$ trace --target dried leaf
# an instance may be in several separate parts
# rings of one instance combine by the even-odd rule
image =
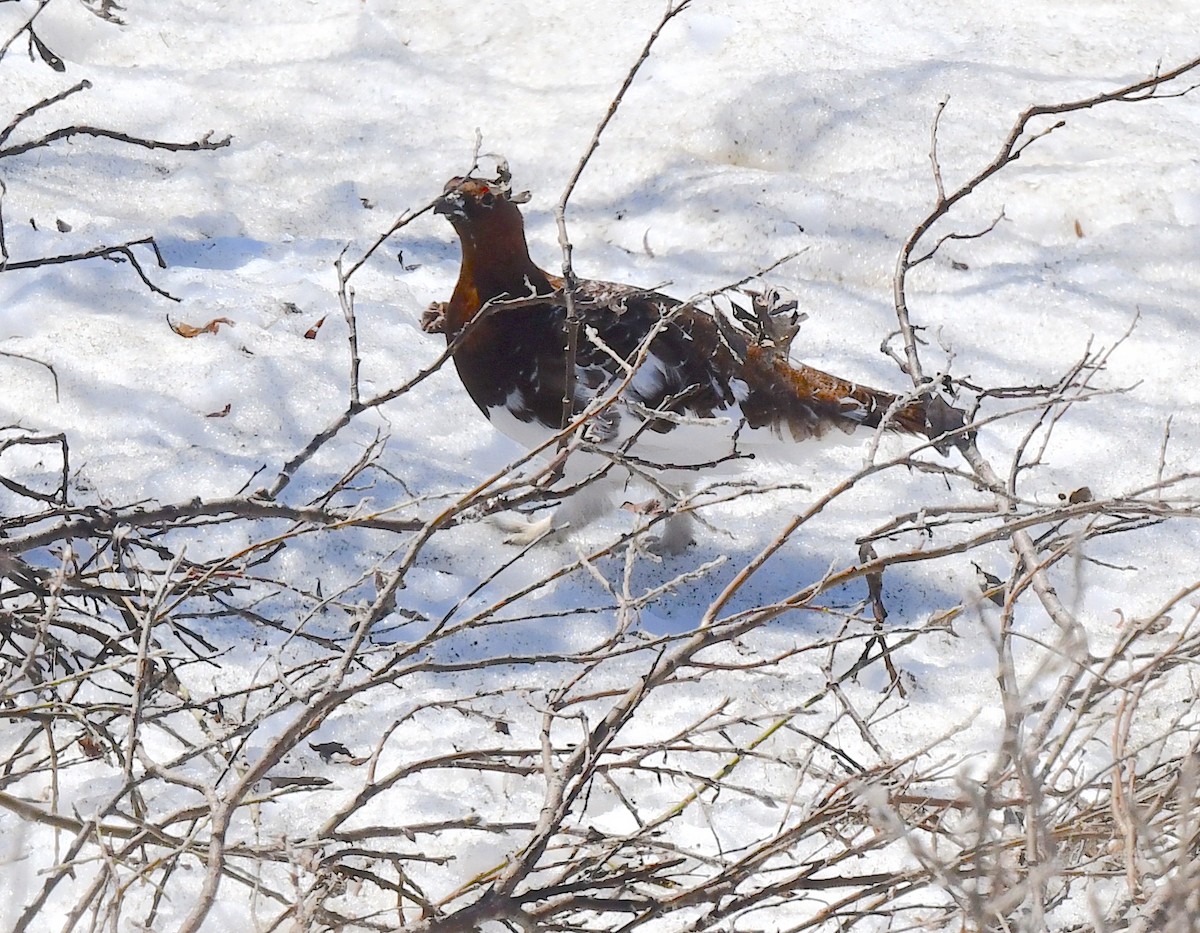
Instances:
[[[81,0],[82,4],[97,17],[117,25],[126,25],[125,21],[118,17],[113,11],[120,11],[126,8],[114,0]]]
[[[397,253],[397,261],[406,272],[410,272],[420,268],[422,264],[418,262],[414,263],[406,264],[404,260],[403,250],[399,250]]]
[[[961,610],[958,606],[953,608],[939,611],[930,616],[925,625],[926,629],[938,628],[956,637],[958,636],[953,627],[953,621]]]
[[[977,563],[971,562],[976,570],[980,589],[983,595],[996,605],[1002,607],[1005,603],[1003,592],[1005,584],[999,577],[986,571]]]
[[[99,744],[91,734],[86,734],[81,737],[78,744],[85,757],[92,759],[96,759],[102,757],[102,750]]]
[[[1084,232],[1080,222],[1077,218],[1074,222],[1074,230],[1077,237],[1082,238],[1084,237]]]
[[[953,270],[960,271],[965,271],[969,269],[969,265],[967,263],[956,260],[951,260],[951,266]]]
[[[388,581],[385,575],[381,571],[377,570],[375,574],[375,583],[377,594],[386,594],[377,609],[378,612],[384,615],[394,612],[396,608],[396,591],[387,592],[388,586]],[[377,595],[377,602],[379,598]]]
[[[227,403],[222,410],[206,414],[205,417],[210,418],[223,418],[229,415],[231,411],[231,403]]]
[[[953,406],[938,394],[931,394],[926,401],[926,418],[931,438],[937,438],[950,433],[963,431],[967,425],[965,411]],[[961,435],[953,438],[947,438],[934,442],[934,447],[942,456],[947,456],[951,448],[962,444],[964,439]],[[965,437],[968,441],[974,437],[974,432],[968,432]]]
[[[448,305],[446,302],[432,302],[422,315],[420,321],[420,328],[427,333],[445,333],[445,316]]]
[[[183,323],[173,323],[168,316],[168,324],[173,331],[180,336],[190,339],[205,333],[217,334],[221,323],[233,327],[235,322],[227,318],[221,317],[212,319],[202,326],[196,326]]]
[[[316,338],[319,331],[326,319],[324,315],[320,320],[306,331],[304,335],[304,339],[312,340]]]
[[[267,776],[266,781],[268,786],[273,789],[304,788],[312,788],[328,786],[333,782],[326,778],[315,776]]]
[[[1136,617],[1126,618],[1120,609],[1113,610],[1118,618],[1118,627],[1123,628],[1133,627],[1149,634],[1158,634],[1169,628],[1173,621],[1173,617],[1168,614],[1157,614],[1146,618]]]
[[[347,747],[341,743],[337,742],[329,742],[325,743],[309,743],[309,746],[312,750],[316,751],[322,760],[327,763],[336,755],[348,758],[352,757],[351,753]]]
[[[34,32],[30,25],[28,29],[30,37],[31,46],[36,49],[38,54],[44,62],[57,72],[65,72],[66,68],[65,64],[53,51],[48,48]]]

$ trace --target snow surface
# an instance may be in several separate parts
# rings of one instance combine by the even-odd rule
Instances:
[[[68,65],[61,76],[14,47],[0,63],[9,115],[86,77],[94,87],[33,118],[22,135],[76,121],[170,141],[231,134],[233,144],[215,152],[165,153],[80,137],[1,162],[6,243],[14,261],[154,235],[168,264],[146,272],[180,303],[151,294],[127,266],[99,260],[0,275],[0,348],[54,365],[60,393],[40,366],[0,356],[0,423],[68,436],[76,503],[172,502],[236,494],[260,469],[269,477],[346,407],[348,356],[333,264],[345,245],[357,257],[403,210],[424,204],[469,164],[476,130],[535,197],[525,210],[532,254],[552,270],[560,263],[551,207],[662,8],[657,2],[426,2],[255,0],[128,0],[125,27],[102,23],[74,1],[55,0],[39,18],[39,33]],[[929,123],[946,96],[938,149],[948,187],[990,161],[1020,108],[1095,94],[1196,54],[1200,5],[1164,0],[988,4],[893,0],[828,5],[782,1],[699,4],[667,28],[584,174],[567,216],[581,275],[656,286],[682,297],[729,283],[797,248],[804,252],[769,278],[795,292],[809,316],[793,351],[810,364],[881,387],[907,388],[906,377],[877,348],[894,326],[890,281],[899,244],[933,202]],[[1173,417],[1166,472],[1195,469],[1200,420],[1195,309],[1200,279],[1200,95],[1079,112],[962,204],[954,228],[971,232],[1006,214],[988,237],[952,243],[910,278],[910,308],[930,339],[924,362],[986,386],[1053,382],[1088,346],[1111,346],[1138,320],[1100,381],[1135,389],[1073,408],[1024,493],[1047,504],[1080,485],[1106,497],[1154,481],[1164,424]],[[523,453],[485,423],[447,367],[381,411],[365,415],[301,471],[284,498],[299,505],[330,486],[380,430],[390,438],[380,460],[393,477],[358,492],[373,510],[409,504],[414,515],[469,489]],[[800,511],[860,465],[866,444],[816,452],[800,469],[758,465],[748,476],[769,491],[708,509],[697,546],[682,557],[637,563],[629,585],[638,593],[713,560],[719,567],[645,606],[634,623],[649,634],[688,632],[722,588]],[[392,389],[435,360],[444,343],[417,326],[427,303],[450,296],[459,249],[444,220],[427,214],[390,239],[354,281],[365,395]],[[983,767],[1001,725],[987,613],[977,613],[896,653],[914,688],[888,721],[890,752],[900,757],[962,724],[953,768]],[[572,540],[535,549],[475,593],[475,585],[515,555],[491,521],[439,533],[401,591],[402,606],[429,619],[479,611],[629,528],[636,518],[616,511]],[[1100,652],[1114,635],[1119,613],[1142,615],[1200,576],[1200,533],[1179,521],[1094,543],[1087,563],[1055,580]],[[728,611],[769,604],[857,557],[854,540],[893,516],[946,500],[940,478],[888,470],[837,500],[749,580]],[[529,620],[465,634],[444,650],[458,661],[583,648],[618,624],[611,594],[583,569],[509,607],[508,617]],[[536,819],[541,800],[522,783],[461,773],[397,787],[366,815],[404,823],[461,815],[466,804],[497,819]],[[890,628],[903,633],[977,593],[972,557],[1005,576],[1012,557],[1000,543],[973,555],[890,569],[884,581]],[[490,712],[510,725],[514,744],[537,745],[538,695],[568,675],[550,665],[427,679],[421,699],[496,689]],[[296,540],[276,568],[332,593],[396,559],[397,540],[350,533]],[[11,924],[55,858],[48,830],[0,814],[0,922]],[[768,675],[727,672],[715,681],[741,709],[788,709],[821,689],[823,661],[801,652]],[[825,612],[791,613],[742,640],[742,650],[766,655],[828,638],[867,595],[860,581],[825,599]],[[303,837],[355,790],[354,779],[300,746],[288,765],[340,781],[336,802],[296,795],[263,810],[257,838]],[[363,755],[418,699],[377,689],[326,721],[311,741],[338,740]],[[209,633],[224,649],[219,668],[188,667],[191,693],[238,689],[267,664],[261,633],[235,623]],[[419,753],[498,739],[486,721],[425,715],[406,721],[390,742],[381,772]],[[123,782],[103,759],[65,770],[57,807],[86,816]],[[629,740],[669,732],[715,701],[714,686],[669,689]],[[463,883],[521,845],[520,833],[461,842],[450,881]],[[255,929],[254,900],[227,882],[206,929]],[[0,454],[0,473],[52,486],[54,459],[17,450]],[[735,843],[761,818],[731,804],[692,826]],[[1030,423],[1018,418],[983,431],[980,446],[1001,463]],[[175,876],[161,929],[179,924],[203,872]],[[1049,690],[1057,673],[1035,649],[1018,654],[1031,697]],[[246,533],[219,528],[191,545],[196,558],[237,551]],[[166,318],[196,324],[224,316],[235,324],[188,341],[170,331]],[[591,817],[602,832],[628,831],[628,813],[610,801]],[[1033,601],[1018,617],[1033,645],[1053,632]],[[868,705],[884,685],[882,670],[846,687]],[[4,37],[28,15],[30,3],[0,4]],[[679,791],[646,787],[647,809],[670,807]],[[614,556],[594,569],[619,589],[625,563]],[[244,752],[251,759],[278,731],[266,719]],[[47,788],[27,779],[9,793],[44,800]],[[644,659],[634,655],[610,681],[634,680]],[[72,904],[87,873],[55,895]],[[885,438],[882,457],[902,453],[905,442]],[[327,315],[315,341],[303,334]]]

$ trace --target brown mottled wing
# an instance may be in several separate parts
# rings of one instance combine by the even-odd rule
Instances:
[[[783,361],[769,351],[752,344],[748,347],[743,376],[751,391],[742,406],[750,427],[769,427],[782,435],[798,441],[822,436],[834,428],[847,433],[859,427],[875,428],[897,399],[892,394],[853,383],[808,366]],[[926,420],[923,403],[913,401],[894,413],[888,425],[891,429],[916,433],[926,433]]]
[[[682,302],[656,292],[608,282],[586,281],[580,283],[576,293],[577,309],[586,334],[580,338],[577,359],[577,375],[581,385],[594,390],[599,380],[624,378],[625,372],[613,361],[614,354],[629,364],[635,362],[642,351],[647,350],[645,361],[630,380],[624,394],[650,409],[707,418],[736,404],[735,384],[741,365],[731,348],[723,341],[711,317],[682,306]],[[657,431],[670,431],[672,422],[657,420],[650,426]],[[655,328],[659,328],[647,349],[642,345]],[[662,319],[669,315],[671,319],[663,325]]]
[[[847,433],[861,427],[875,428],[897,399],[892,394],[844,380],[814,368],[782,360],[773,349],[763,348],[731,327],[720,327],[709,314],[690,308],[678,310],[682,302],[661,294],[614,283],[582,281],[577,292],[581,319],[596,330],[605,343],[629,360],[660,315],[677,309],[676,319],[655,338],[648,363],[663,377],[661,385],[634,382],[634,393],[647,407],[707,418],[739,401],[743,417],[751,428],[765,427],[795,441],[822,436],[834,428]],[[889,429],[917,433],[927,433],[925,408],[921,402],[912,402],[892,414]],[[580,354],[580,367],[607,362],[584,349]],[[656,429],[669,431],[669,423],[655,424]]]

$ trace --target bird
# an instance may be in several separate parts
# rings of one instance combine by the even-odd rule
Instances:
[[[499,431],[529,449],[543,447],[570,422],[582,420],[575,447],[566,460],[560,485],[572,490],[549,517],[527,522],[508,520],[514,544],[580,528],[599,515],[632,478],[646,479],[661,493],[677,499],[693,486],[699,475],[758,456],[797,462],[811,442],[876,429],[933,437],[947,429],[930,423],[933,407],[923,398],[904,398],[788,360],[796,313],[744,315],[761,324],[757,332],[649,288],[583,279],[571,283],[538,267],[529,254],[520,207],[529,192],[514,193],[506,163],[493,178],[455,176],[446,183],[433,211],[448,218],[461,243],[461,267],[450,301],[431,305],[421,324],[427,332],[443,332],[462,384],[477,407]],[[653,550],[665,554],[679,553],[694,541],[694,519],[687,509],[669,511]],[[577,324],[571,324],[568,311],[568,287]],[[781,302],[783,312],[793,311],[795,303]]]

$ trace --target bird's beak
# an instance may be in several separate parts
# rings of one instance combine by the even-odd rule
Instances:
[[[452,189],[439,198],[434,204],[434,213],[454,217],[465,217],[465,199],[460,191]]]

